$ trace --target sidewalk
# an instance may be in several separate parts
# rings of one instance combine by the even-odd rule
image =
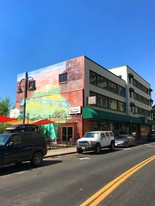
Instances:
[[[47,153],[45,157],[44,158],[52,157],[57,156],[69,154],[76,153],[76,147],[74,146],[70,147],[66,147],[60,148],[52,148],[47,150]]]
[[[68,147],[67,146],[65,147],[61,147],[48,149],[47,152],[46,156],[44,158],[52,157],[57,156],[59,156],[69,154],[75,153],[77,152],[76,150],[76,146],[72,146]],[[136,145],[146,144],[148,142],[145,140],[137,140],[136,143]]]

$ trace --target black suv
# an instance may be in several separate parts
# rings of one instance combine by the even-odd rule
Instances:
[[[39,129],[37,125],[31,124],[18,124],[16,125],[12,125],[7,128],[6,127],[6,132],[19,132],[34,131],[39,131]]]
[[[24,124],[26,125],[17,125],[6,129],[6,133],[2,134],[0,134],[0,166],[2,165],[6,165],[14,163],[20,163],[24,161],[31,161],[31,162],[33,166],[37,166],[41,165],[43,158],[47,153],[47,149],[45,139],[42,134],[38,131],[38,127],[35,125],[28,125]],[[20,129],[18,128],[22,128],[22,129]],[[27,128],[25,129],[23,129],[23,128]]]

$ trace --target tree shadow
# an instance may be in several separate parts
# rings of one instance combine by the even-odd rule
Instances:
[[[7,175],[14,173],[16,173],[24,171],[29,171],[33,170],[32,171],[38,168],[46,167],[47,166],[57,164],[63,162],[60,160],[50,160],[44,159],[41,165],[42,166],[36,167],[35,167],[29,162],[23,162],[19,164],[14,164],[2,166],[0,166],[0,176]]]

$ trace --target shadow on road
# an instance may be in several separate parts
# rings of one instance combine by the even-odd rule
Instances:
[[[85,155],[83,154],[92,155],[103,155],[111,153],[117,152],[123,149],[119,148],[116,148],[115,151],[111,152],[108,148],[104,148],[104,150],[103,148],[99,154],[94,153],[93,149],[92,151],[85,151],[81,154],[76,153],[78,154],[76,155]]]
[[[39,167],[36,167],[32,166],[30,162],[24,162],[17,165],[15,164],[4,166],[0,166],[0,176],[7,175],[14,173],[16,173],[24,171],[33,170],[39,168],[45,167],[51,165],[57,164],[63,162],[60,160],[49,160],[45,159],[42,163],[43,164]]]

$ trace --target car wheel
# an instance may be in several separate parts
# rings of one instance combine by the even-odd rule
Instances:
[[[83,150],[79,148],[77,148],[77,153],[79,153],[79,154],[83,152]]]
[[[98,144],[95,146],[94,153],[96,154],[100,154],[101,152],[101,148],[100,144]]]
[[[115,151],[115,143],[113,142],[111,142],[110,147],[110,151]]]
[[[43,156],[41,152],[35,152],[33,155],[32,159],[31,160],[31,164],[36,167],[41,165],[43,158]]]
[[[128,149],[128,145],[129,146],[127,142],[125,144],[126,149],[127,147]]]

